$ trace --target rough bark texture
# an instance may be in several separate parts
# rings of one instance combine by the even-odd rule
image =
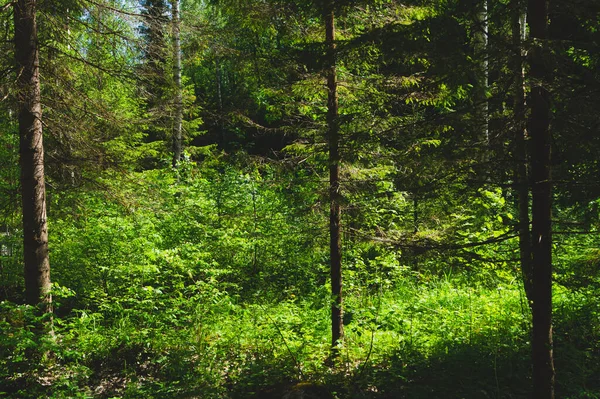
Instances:
[[[324,16],[326,29],[327,63],[328,110],[327,117],[329,150],[329,163],[330,181],[329,185],[330,203],[330,259],[331,286],[333,300],[331,310],[332,336],[332,354],[335,358],[338,354],[338,344],[343,338],[343,307],[341,253],[341,230],[340,185],[339,172],[340,166],[339,143],[338,106],[336,60],[335,28],[334,21],[333,1],[329,1],[325,10]]]
[[[553,399],[555,374],[553,360],[552,323],[552,256],[551,213],[552,197],[550,175],[550,152],[551,140],[549,127],[550,121],[550,95],[544,84],[548,78],[548,72],[544,60],[544,43],[547,38],[548,0],[530,0],[528,5],[530,34],[534,44],[529,52],[531,91],[528,101],[530,105],[529,131],[532,142],[531,166],[532,180],[532,206],[533,272],[533,302],[532,306],[533,320],[532,354],[533,366],[533,398],[538,399]]]
[[[511,21],[513,46],[512,69],[515,77],[514,92],[514,113],[515,123],[514,135],[515,177],[517,204],[519,215],[518,223],[519,237],[520,263],[526,296],[530,307],[532,302],[532,294],[533,274],[529,209],[529,176],[527,168],[528,160],[526,117],[526,99],[524,81],[524,60],[525,52],[523,46],[523,42],[525,38],[525,10],[522,0],[511,0]]]
[[[174,61],[173,71],[175,87],[175,96],[174,100],[175,110],[175,115],[173,125],[172,142],[173,140],[173,159],[172,163],[174,168],[177,166],[181,159],[182,153],[182,131],[183,109],[182,89],[181,76],[182,75],[181,60],[180,31],[180,23],[179,0],[172,0],[173,53]]]
[[[36,0],[20,0],[15,3],[14,12],[15,40],[15,54],[18,77],[18,114],[20,141],[21,189],[23,216],[24,258],[24,268],[26,301],[33,306],[43,302],[47,311],[51,311],[50,282],[50,267],[49,263],[44,170],[44,153],[42,135],[42,112],[40,94],[39,64],[36,19]]]

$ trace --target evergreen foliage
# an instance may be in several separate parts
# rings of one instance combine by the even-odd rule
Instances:
[[[534,86],[547,92],[552,174],[552,304],[556,398],[600,398],[600,210],[598,110],[600,6],[597,1],[549,1],[548,38],[515,38],[515,18],[525,1],[487,1],[487,42],[481,42],[482,1],[338,0],[333,2],[290,0],[181,0],[182,86],[175,81],[171,2],[154,0],[73,0],[37,2],[53,314],[41,314],[26,301],[23,274],[23,229],[20,191],[18,97],[12,2],[0,2],[0,255],[0,398],[527,398],[532,396],[532,300],[523,253],[523,227],[531,239],[529,222],[532,161],[537,155],[524,121],[533,114],[520,100],[522,84],[530,108]],[[334,191],[341,210],[344,338],[337,345],[338,361],[331,362],[330,195],[331,122],[339,129],[339,190]],[[183,109],[183,157],[172,168],[171,135],[180,101]],[[327,101],[334,43],[338,113],[334,119]],[[326,42],[323,9],[333,4],[337,38]],[[482,85],[482,68],[487,69],[487,85]]]

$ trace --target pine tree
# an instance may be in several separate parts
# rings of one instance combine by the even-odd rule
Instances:
[[[149,127],[147,141],[165,140],[165,133],[168,123],[167,119],[169,98],[169,76],[167,68],[169,56],[169,47],[167,43],[168,15],[167,0],[141,0],[143,23],[140,29],[143,40],[143,61],[140,69],[143,89],[147,107]]]
[[[14,5],[15,51],[17,70],[17,90],[20,145],[21,189],[23,216],[24,259],[26,300],[29,304],[36,305],[42,302],[46,311],[51,312],[50,277],[50,265],[49,261],[44,164],[44,152],[42,128],[42,111],[40,91],[39,54],[36,13],[37,0],[19,0]]]
[[[326,60],[326,68],[328,95],[327,110],[327,122],[329,154],[329,190],[330,212],[329,226],[330,236],[330,267],[332,302],[331,311],[332,341],[332,354],[335,358],[339,353],[339,346],[344,335],[343,328],[343,308],[342,275],[341,230],[341,204],[340,181],[340,157],[339,148],[340,144],[338,99],[337,86],[335,28],[334,0],[330,0],[324,9],[324,15],[327,51]]]
[[[530,0],[528,6],[528,14],[530,33],[533,44],[529,54],[531,88],[528,102],[530,107],[528,130],[531,135],[532,219],[533,269],[532,301],[533,327],[532,349],[533,353],[533,379],[534,399],[553,399],[555,374],[553,356],[552,310],[552,192],[550,168],[550,155],[551,141],[550,126],[550,105],[551,97],[547,87],[548,71],[544,57],[548,28],[548,0]]]

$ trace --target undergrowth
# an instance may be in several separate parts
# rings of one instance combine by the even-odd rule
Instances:
[[[346,335],[339,364],[332,368],[325,363],[329,353],[329,320],[326,290],[303,299],[293,298],[275,303],[243,302],[207,284],[197,287],[194,295],[169,304],[173,312],[156,312],[141,302],[115,303],[93,312],[79,311],[71,316],[55,320],[55,337],[43,342],[35,339],[26,322],[34,317],[27,314],[27,307],[2,304],[3,335],[11,339],[2,343],[3,393],[8,397],[182,398],[186,397],[229,398],[266,397],[266,393],[304,380],[324,386],[338,398],[429,398],[434,397],[457,398],[526,398],[529,393],[529,313],[518,285],[502,285],[495,288],[471,287],[449,279],[439,279],[423,283],[408,281],[378,294],[358,290],[347,295]],[[577,313],[574,304],[582,311],[581,300],[558,295],[557,353],[558,385],[560,397],[593,398],[598,389],[592,357],[599,347],[590,348],[575,340],[581,330],[588,331],[589,338],[597,337],[597,323],[573,324]],[[174,308],[183,304],[186,312]]]

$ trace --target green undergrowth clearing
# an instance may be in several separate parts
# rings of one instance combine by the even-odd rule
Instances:
[[[27,319],[22,308],[3,303],[3,326],[18,346],[2,360],[8,397],[189,398],[233,398],[262,397],[302,381],[322,385],[337,398],[390,398],[394,397],[501,398],[527,397],[529,388],[529,313],[519,286],[471,287],[453,279],[433,279],[429,281],[399,283],[395,288],[374,294],[358,290],[346,294],[345,337],[337,367],[328,366],[329,344],[328,296],[325,289],[303,299],[293,297],[276,303],[242,302],[209,284],[198,284],[195,297],[179,299],[188,308],[184,313],[172,303],[173,312],[157,311],[143,302],[115,303],[93,312],[77,311],[76,315],[55,320],[55,339],[37,343],[34,337],[17,336],[27,329],[16,329],[17,318]],[[576,374],[576,370],[590,370],[590,352],[578,348],[580,343],[568,341],[574,329],[585,327],[569,325],[569,314],[583,299],[558,294],[559,321],[557,343],[558,389],[562,397],[594,398],[593,375]],[[19,353],[38,356],[40,366],[34,368],[29,360],[18,358]],[[160,293],[153,292],[155,302],[160,302]],[[3,352],[10,352],[10,346],[2,345]]]

